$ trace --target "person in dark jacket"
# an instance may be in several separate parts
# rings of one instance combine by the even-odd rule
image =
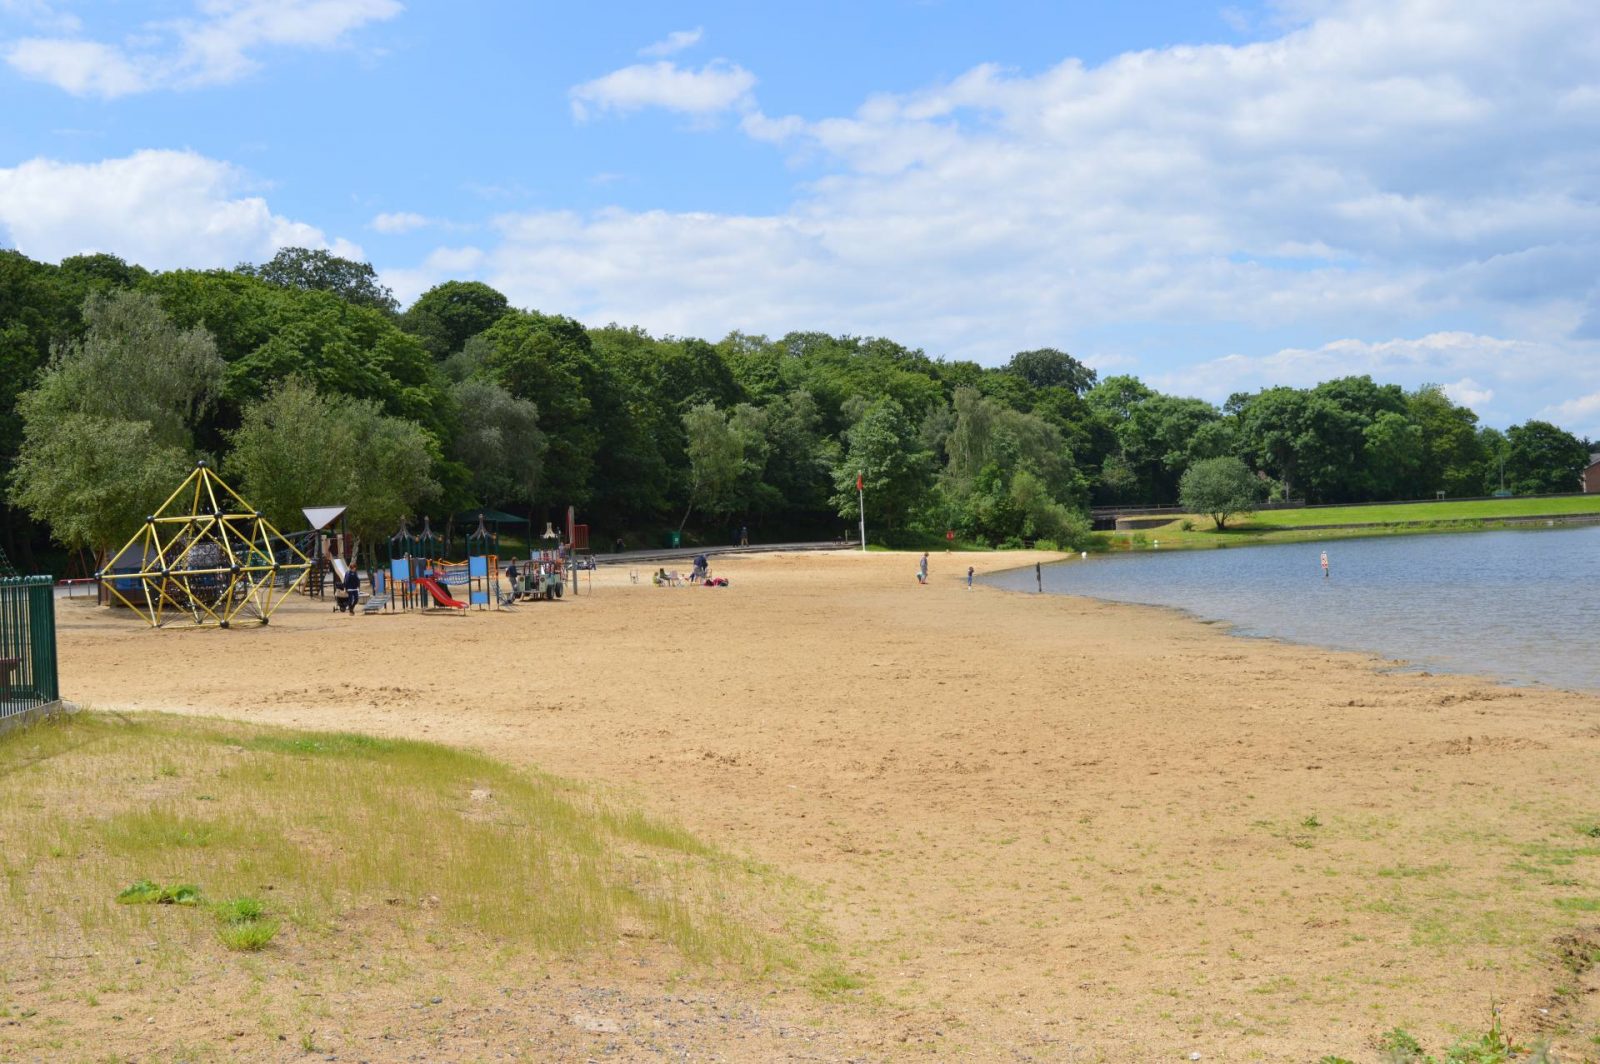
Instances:
[[[341,608],[352,615],[359,600],[361,587],[359,572],[353,567],[348,567],[341,585],[345,593]]]

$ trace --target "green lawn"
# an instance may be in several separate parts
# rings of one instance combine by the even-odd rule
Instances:
[[[1538,515],[1600,514],[1600,494],[1590,496],[1505,498],[1499,499],[1386,504],[1380,505],[1265,511],[1238,522],[1243,527],[1270,528],[1290,528],[1318,525],[1479,520]]]
[[[1472,531],[1506,519],[1531,516],[1600,514],[1600,495],[1550,498],[1513,498],[1467,501],[1426,502],[1271,511],[1231,518],[1225,530],[1218,533],[1207,516],[1176,517],[1167,525],[1135,532],[1096,533],[1102,549],[1116,550],[1163,549],[1195,549],[1353,537],[1381,536],[1402,533]],[[1338,529],[1321,526],[1345,526]]]

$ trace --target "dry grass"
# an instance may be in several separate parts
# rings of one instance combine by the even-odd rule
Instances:
[[[689,963],[764,972],[796,959],[785,943],[787,925],[798,917],[791,891],[764,871],[727,858],[684,832],[553,777],[522,773],[475,754],[426,743],[268,729],[217,720],[83,713],[0,741],[0,888],[26,942],[58,944],[71,938],[100,948],[150,938],[179,952],[269,948],[279,921],[301,936],[323,934],[344,920],[371,929],[374,918],[406,934],[478,938],[507,947],[546,953],[604,946],[621,938],[645,938],[668,946]],[[209,907],[223,923],[165,905],[118,904],[118,895],[139,884],[196,884]],[[236,920],[241,905],[256,915]]]

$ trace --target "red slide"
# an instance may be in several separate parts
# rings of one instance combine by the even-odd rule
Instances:
[[[467,610],[467,604],[459,601],[450,596],[433,578],[421,577],[417,581],[420,586],[427,590],[437,604],[443,607],[463,610]]]

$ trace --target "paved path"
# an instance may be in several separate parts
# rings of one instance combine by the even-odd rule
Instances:
[[[712,557],[732,555],[783,552],[860,550],[857,544],[842,544],[837,541],[814,541],[740,546],[690,546],[610,553],[594,552],[593,556],[599,565],[629,565],[648,562],[690,559],[702,553]]]

